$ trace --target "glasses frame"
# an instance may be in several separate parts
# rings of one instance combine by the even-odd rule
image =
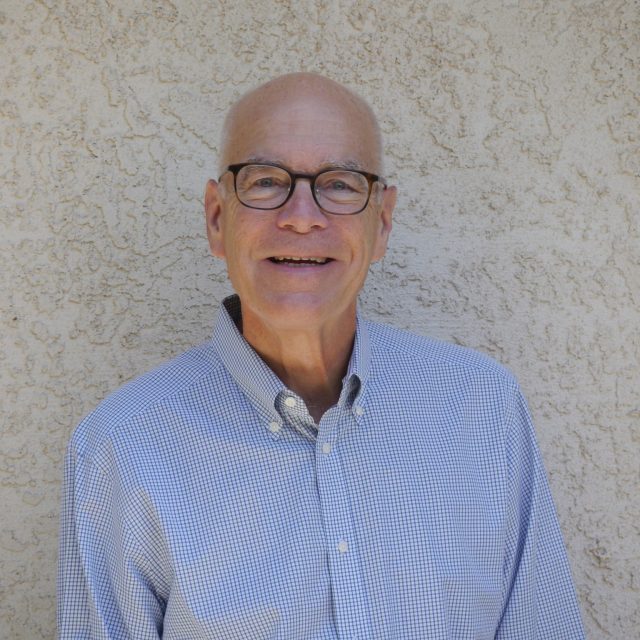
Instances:
[[[278,164],[265,162],[248,162],[228,165],[224,172],[218,177],[219,182],[227,172],[231,172],[233,176],[234,192],[239,201],[245,206],[252,209],[266,211],[278,209],[286,204],[291,197],[295,190],[297,179],[304,179],[309,180],[311,193],[314,200],[318,207],[324,212],[333,215],[344,216],[355,215],[360,213],[365,210],[369,203],[374,183],[378,182],[383,185],[383,190],[387,190],[387,184],[385,179],[377,175],[364,171],[339,166],[326,168],[314,174],[294,172]],[[276,207],[256,207],[246,203],[242,200],[238,194],[236,182],[238,174],[245,166],[268,166],[277,168],[286,172],[289,176],[291,182],[288,193],[284,201]],[[319,203],[315,187],[317,179],[322,175],[334,171],[348,171],[362,175],[368,180],[368,191],[366,200],[364,205],[356,211],[349,213],[337,213],[326,209]]]

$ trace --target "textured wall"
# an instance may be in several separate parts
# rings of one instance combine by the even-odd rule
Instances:
[[[369,98],[380,115],[387,144],[387,174],[401,189],[390,254],[376,268],[361,301],[369,316],[483,350],[505,363],[517,374],[530,400],[591,638],[634,639],[640,626],[639,369],[640,241],[640,6],[637,1],[459,0],[453,2],[312,0],[255,2],[83,0],[0,0],[1,359],[0,532],[0,638],[52,638],[59,484],[63,451],[73,425],[114,387],[208,336],[217,302],[227,291],[223,265],[208,257],[200,202],[206,178],[215,174],[218,130],[227,105],[243,90],[280,72],[316,69],[349,84]]]

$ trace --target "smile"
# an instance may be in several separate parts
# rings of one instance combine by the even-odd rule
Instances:
[[[331,258],[302,257],[284,256],[277,256],[269,258],[270,261],[276,264],[282,264],[298,266],[319,265],[325,264],[331,261]]]

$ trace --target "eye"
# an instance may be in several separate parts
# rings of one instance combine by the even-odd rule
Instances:
[[[245,165],[238,173],[236,179],[236,188],[242,194],[251,193],[258,197],[264,197],[265,194],[269,194],[275,190],[279,191],[288,189],[290,180],[287,172],[280,168],[269,165]]]
[[[274,186],[275,181],[273,177],[265,177],[259,179],[254,182],[254,186],[265,188],[269,188],[273,186]]]
[[[326,197],[333,198],[350,198],[368,192],[368,186],[366,178],[359,173],[345,170],[336,170],[322,173],[318,176],[316,184],[318,191],[324,193]]]
[[[350,186],[345,182],[341,180],[332,180],[328,186],[331,190],[338,191],[345,191],[352,190]]]

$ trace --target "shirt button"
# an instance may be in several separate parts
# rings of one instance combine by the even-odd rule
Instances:
[[[290,396],[284,400],[285,405],[288,407],[292,408],[296,406],[296,399]]]
[[[322,451],[324,454],[328,454],[331,452],[332,448],[331,444],[328,442],[324,442],[322,446]]]
[[[364,408],[361,406],[357,406],[355,409],[355,411],[356,415],[361,416],[364,414]]]
[[[281,425],[277,422],[274,421],[269,423],[269,430],[273,433],[277,433],[281,430]]]
[[[346,540],[342,540],[338,542],[337,548],[340,553],[346,553],[348,550],[348,543]]]

